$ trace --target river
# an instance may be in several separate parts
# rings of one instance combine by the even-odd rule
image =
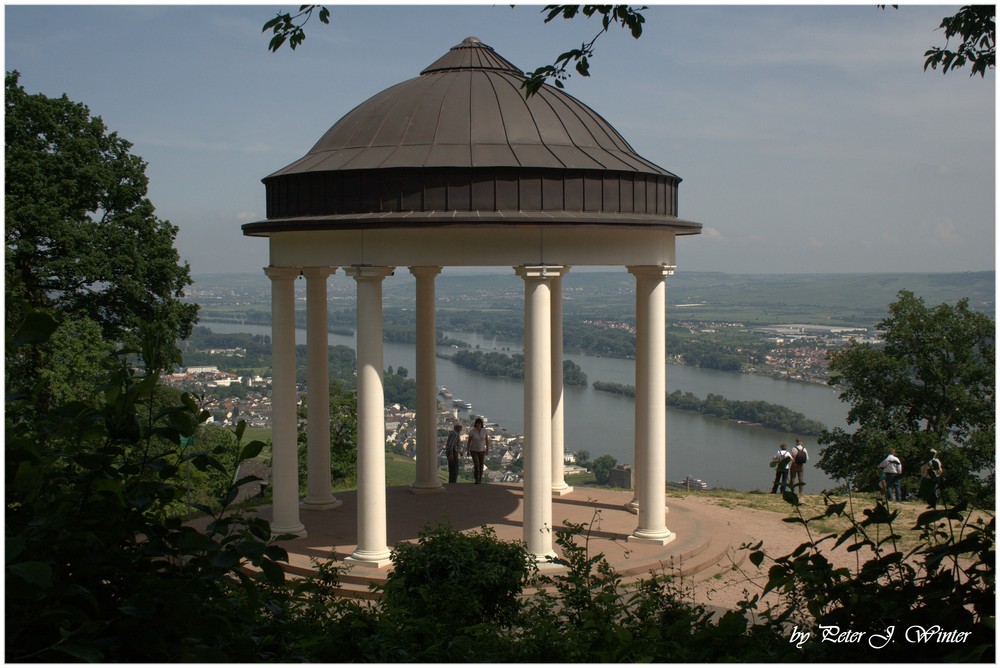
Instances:
[[[667,407],[667,479],[677,482],[689,474],[714,486],[743,490],[769,490],[774,471],[767,464],[780,442],[793,443],[795,435],[713,418]],[[828,426],[846,426],[847,407],[832,388],[820,385],[796,383],[748,374],[736,374],[679,365],[668,365],[666,376],[668,393],[678,389],[704,398],[709,392],[734,400],[758,400],[784,405]],[[607,453],[622,464],[634,461],[634,400],[597,391],[589,387],[565,387],[565,442],[567,451],[588,450],[592,459]],[[484,376],[439,358],[437,366],[437,385],[447,387],[455,397],[472,403],[474,412],[514,433],[523,433],[523,384],[517,380]],[[588,375],[588,384],[596,380],[634,384],[634,361],[565,353]],[[384,344],[385,367],[406,367],[412,375],[416,369],[414,344]],[[466,333],[442,332],[453,339],[464,340],[481,351],[522,352],[521,345]],[[805,472],[806,492],[817,492],[834,484],[815,465],[819,452],[814,440],[804,439],[811,456]],[[202,324],[219,333],[271,334],[269,326],[208,322]],[[329,345],[345,345],[355,349],[355,336],[329,334]],[[306,344],[306,330],[297,329],[296,343]],[[439,353],[450,355],[455,351],[449,347],[439,347]]]

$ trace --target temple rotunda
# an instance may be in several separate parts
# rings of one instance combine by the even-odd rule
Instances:
[[[477,39],[470,36],[414,77],[376,94],[338,120],[303,158],[264,178],[268,218],[242,226],[245,235],[268,238],[272,304],[272,446],[273,532],[306,535],[299,508],[334,509],[341,503],[331,494],[327,328],[327,278],[341,268],[357,285],[358,483],[358,545],[349,562],[376,567],[387,564],[383,358],[382,283],[400,266],[408,267],[416,282],[417,474],[411,488],[416,495],[447,491],[437,477],[435,279],[446,266],[509,266],[524,281],[524,543],[540,563],[553,556],[552,497],[570,490],[563,477],[562,278],[573,266],[622,266],[635,277],[636,333],[635,455],[633,473],[635,528],[628,540],[665,544],[675,537],[666,525],[665,285],[675,266],[675,238],[700,233],[700,224],[678,218],[678,177],[641,157],[604,118],[573,97],[549,85],[525,99],[522,71]],[[296,430],[294,282],[301,275],[307,282],[307,493],[300,502]]]

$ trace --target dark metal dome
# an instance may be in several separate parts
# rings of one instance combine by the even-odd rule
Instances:
[[[248,235],[285,230],[449,223],[483,220],[509,222],[566,222],[583,219],[590,223],[686,226],[677,219],[677,186],[681,179],[638,155],[607,121],[579,100],[549,85],[527,99],[521,87],[525,74],[475,37],[469,37],[422,71],[419,76],[388,88],[355,108],[333,125],[304,157],[265,178],[268,220],[243,226]]]

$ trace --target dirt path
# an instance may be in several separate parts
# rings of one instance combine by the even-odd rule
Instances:
[[[750,508],[729,502],[725,499],[712,496],[701,496],[696,501],[701,515],[729,528],[731,544],[737,553],[741,545],[754,545],[763,540],[762,548],[769,557],[775,558],[790,554],[800,545],[809,540],[809,534],[801,524],[784,522],[784,518],[791,517],[791,505],[783,512]],[[767,581],[767,572],[773,562],[766,560],[758,568],[745,557],[739,564],[706,579],[684,583],[684,589],[694,602],[708,606],[713,609],[735,609],[740,601],[761,593]],[[862,564],[871,553],[866,548],[854,554],[846,551],[846,544],[832,550],[833,540],[823,544],[823,554],[837,566],[857,569],[859,557]],[[838,530],[828,524],[820,523],[817,528],[810,527],[814,540]],[[771,594],[764,601],[771,604],[778,603],[777,595]],[[685,501],[693,501],[690,496]]]

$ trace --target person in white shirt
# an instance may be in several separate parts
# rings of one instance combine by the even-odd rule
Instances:
[[[477,418],[474,423],[474,427],[469,431],[468,442],[468,453],[473,460],[474,468],[475,484],[481,484],[485,457],[488,452],[489,444],[489,437],[484,428],[484,424],[482,418]]]
[[[792,460],[791,455],[787,450],[787,445],[781,442],[779,449],[771,459],[776,471],[771,493],[777,493],[779,488],[782,493],[786,491],[786,486],[789,466]]]
[[[896,502],[901,501],[901,492],[900,481],[902,473],[902,465],[900,460],[896,457],[894,448],[890,448],[889,453],[883,461],[879,464],[877,468],[885,472],[886,480],[886,495],[887,501],[891,500],[894,491]]]

